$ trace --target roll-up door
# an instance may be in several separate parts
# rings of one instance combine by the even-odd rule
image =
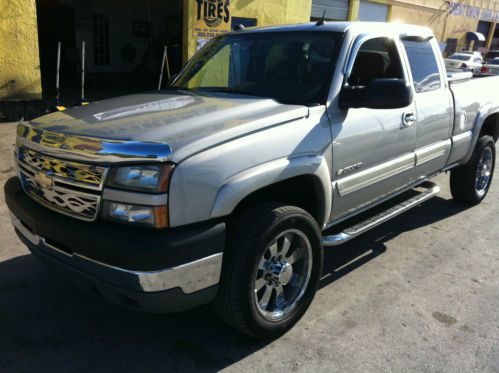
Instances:
[[[383,22],[387,22],[388,10],[388,5],[376,3],[369,2],[366,0],[361,0],[359,6],[359,21]]]
[[[347,20],[349,12],[350,2],[349,0],[312,0],[312,7],[311,16],[313,19],[322,18],[325,10],[325,19],[330,20]]]

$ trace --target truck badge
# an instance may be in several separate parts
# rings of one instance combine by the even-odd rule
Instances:
[[[53,179],[46,174],[42,172],[37,172],[34,177],[34,181],[42,188],[44,189],[48,189],[52,187],[54,182]]]
[[[357,170],[361,168],[363,163],[361,162],[359,162],[355,164],[338,170],[336,174],[338,175],[336,176],[340,176],[347,173]]]

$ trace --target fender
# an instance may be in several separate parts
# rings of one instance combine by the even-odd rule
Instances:
[[[472,140],[468,152],[461,163],[464,164],[470,160],[476,145],[477,144],[482,127],[486,119],[491,115],[499,113],[499,105],[495,103],[490,103],[483,106],[479,111],[475,120],[474,126],[472,130]]]
[[[331,179],[328,165],[326,159],[321,155],[303,155],[295,157],[278,159],[251,168],[241,172],[229,178],[220,188],[215,199],[211,213],[211,218],[228,216],[244,198],[254,192],[278,182],[297,176],[314,176],[318,181],[321,188],[321,192],[318,197],[319,204],[322,208],[320,215],[322,220],[318,222],[322,228],[328,220],[332,205],[332,190]]]

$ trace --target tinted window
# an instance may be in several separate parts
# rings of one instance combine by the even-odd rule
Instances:
[[[199,51],[175,82],[174,87],[209,94],[209,92],[221,92],[269,97],[284,103],[311,105],[325,102],[338,52],[342,34],[330,32],[317,32],[247,33],[237,33],[215,38]]]
[[[464,61],[469,61],[471,57],[472,56],[466,55],[458,55],[454,54],[450,56],[449,59]]]
[[[379,78],[391,78],[402,79],[403,75],[399,55],[393,40],[386,38],[375,38],[367,41],[362,45],[356,57],[352,72],[348,80],[349,85],[354,86],[366,86],[373,80]]]
[[[488,52],[485,58],[487,60],[491,60],[497,57],[499,57],[499,51],[490,51],[492,52]]]
[[[421,42],[409,41],[403,41],[408,57],[416,92],[423,92],[432,91],[441,88],[441,83],[437,61],[431,45],[430,41]]]

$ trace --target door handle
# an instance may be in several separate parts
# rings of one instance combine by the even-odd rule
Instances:
[[[416,122],[416,114],[414,111],[410,111],[403,114],[402,122],[403,126],[408,127],[409,127],[413,126]]]

